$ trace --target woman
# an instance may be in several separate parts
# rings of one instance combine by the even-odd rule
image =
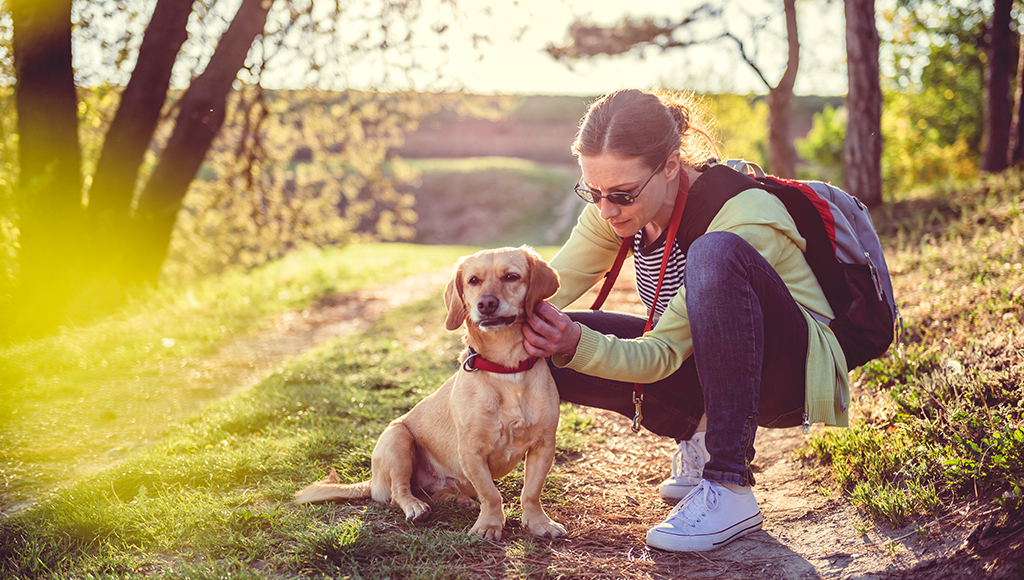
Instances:
[[[679,441],[670,476],[659,488],[664,499],[678,502],[666,520],[647,532],[648,546],[673,551],[710,550],[761,527],[761,514],[751,490],[754,480],[750,467],[756,426],[786,427],[817,422],[846,427],[849,390],[845,356],[826,323],[834,314],[803,255],[804,241],[780,200],[760,189],[745,190],[726,203],[684,256],[673,237],[669,264],[655,305],[653,298],[673,210],[688,199],[694,205],[710,181],[700,179],[718,153],[691,94],[627,90],[608,94],[589,107],[572,147],[583,172],[575,191],[588,202],[570,238],[551,262],[561,278],[561,290],[528,318],[525,343],[530,355],[550,357],[561,399],[634,416],[634,383],[643,384],[642,425],[653,432]],[[638,292],[658,322],[645,334],[645,319],[625,314],[596,311],[561,312],[596,283],[611,266],[622,240],[629,239],[636,264]]]

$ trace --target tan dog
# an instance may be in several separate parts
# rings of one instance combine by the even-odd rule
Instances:
[[[326,481],[314,483],[294,496],[296,504],[368,497],[380,502],[392,501],[401,507],[409,520],[420,521],[429,516],[430,505],[413,494],[423,492],[434,502],[455,498],[462,506],[475,507],[474,497],[479,498],[480,513],[469,533],[499,541],[504,524],[502,497],[493,480],[507,475],[525,456],[526,464],[521,500],[523,526],[535,535],[557,537],[567,534],[564,528],[546,515],[540,503],[540,492],[555,455],[555,434],[559,419],[559,396],[545,360],[532,359],[524,350],[522,328],[526,315],[541,300],[553,295],[558,286],[558,274],[531,249],[526,247],[482,251],[461,259],[443,295],[448,311],[445,327],[454,331],[465,323],[468,331],[464,341],[470,350],[460,358],[463,367],[437,390],[387,427],[372,450],[371,481],[342,485],[333,471]]]

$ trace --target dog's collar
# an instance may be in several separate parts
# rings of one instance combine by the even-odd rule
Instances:
[[[485,359],[471,347],[468,347],[468,354],[463,364],[463,369],[469,372],[480,370],[503,374],[512,374],[526,371],[531,369],[537,361],[539,357],[531,357],[519,362],[517,366],[511,367],[501,365]]]

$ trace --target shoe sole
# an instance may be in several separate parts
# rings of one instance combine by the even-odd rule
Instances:
[[[671,495],[661,494],[661,498],[665,503],[669,505],[673,505],[673,506],[683,499],[687,495],[685,494],[678,497],[674,497]]]
[[[688,495],[690,491],[695,488],[698,484],[684,486],[680,485],[662,486],[659,487],[659,494],[663,501],[674,505],[680,501]]]
[[[761,529],[763,520],[762,513],[758,513],[722,531],[710,534],[694,535],[677,534],[657,529],[650,530],[647,535],[647,545],[656,549],[675,552],[708,551],[721,547],[751,532]]]

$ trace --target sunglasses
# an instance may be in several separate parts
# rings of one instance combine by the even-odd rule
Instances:
[[[602,199],[606,199],[613,204],[617,206],[623,207],[632,205],[644,188],[651,180],[664,166],[664,161],[640,187],[635,193],[623,192],[611,192],[607,194],[600,194],[589,189],[582,184],[582,176],[574,188],[575,193],[586,202],[596,204]]]

